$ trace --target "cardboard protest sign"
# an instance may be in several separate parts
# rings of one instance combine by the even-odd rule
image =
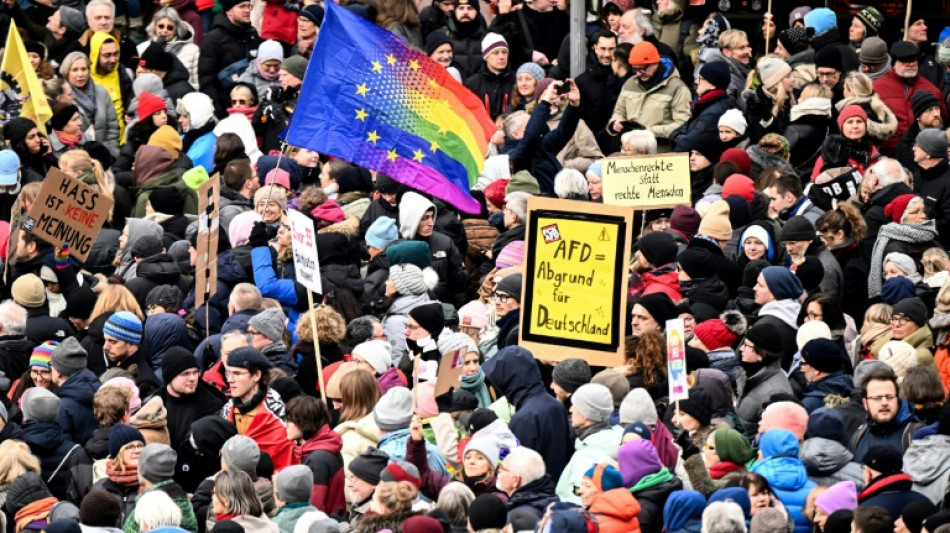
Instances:
[[[322,294],[322,282],[320,274],[319,260],[316,245],[316,234],[314,227],[313,220],[301,213],[290,209],[288,213],[291,225],[293,254],[296,277],[297,281],[315,293]]]
[[[669,396],[670,401],[688,399],[688,386],[687,377],[688,371],[686,367],[684,324],[682,319],[667,320],[665,326],[667,345]]]
[[[22,228],[59,248],[68,241],[70,255],[82,262],[86,260],[97,237],[112,208],[114,201],[92,187],[54,168],[49,171],[33,204]]]
[[[216,176],[202,184],[199,188],[198,194],[199,212],[198,227],[195,289],[196,308],[200,308],[212,296],[216,294],[217,285],[217,257],[220,217],[220,181]]]
[[[460,387],[464,358],[465,354],[458,350],[454,350],[443,355],[439,365],[434,392],[434,397],[437,397],[447,392],[453,387]]]
[[[625,359],[623,346],[627,327],[624,318],[627,296],[628,267],[633,227],[633,210],[614,206],[597,206],[594,214],[590,203],[534,197],[528,200],[525,270],[521,310],[520,345],[532,351],[538,358],[555,361],[576,357],[587,360],[592,365],[613,366],[622,365]]]
[[[602,161],[602,192],[604,203],[610,205],[619,205],[643,209],[670,207],[681,204],[691,204],[691,187],[689,163],[689,153],[667,153],[665,154],[607,158]]]

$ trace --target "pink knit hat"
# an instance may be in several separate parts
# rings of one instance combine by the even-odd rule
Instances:
[[[858,506],[856,484],[852,481],[843,481],[833,485],[819,495],[815,501],[815,506],[830,515],[836,511],[844,509],[854,511]]]
[[[503,248],[496,259],[496,265],[499,269],[504,268],[523,265],[524,261],[525,245],[525,241],[521,240],[517,240],[510,243]]]
[[[758,432],[762,433],[774,429],[785,429],[792,432],[797,437],[799,441],[803,441],[806,430],[808,419],[808,414],[804,407],[797,403],[787,402],[777,402],[769,405],[762,414]]]
[[[107,381],[100,386],[100,390],[107,387],[125,388],[131,392],[130,406],[130,413],[134,413],[138,411],[142,404],[140,396],[140,392],[134,381],[128,378],[120,377],[115,377]]]
[[[414,394],[415,394],[416,404],[414,411],[415,415],[422,419],[430,418],[439,415],[439,410],[434,396],[435,388],[435,381],[428,381],[417,384]]]

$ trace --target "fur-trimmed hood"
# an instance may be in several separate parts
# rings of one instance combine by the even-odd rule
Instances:
[[[350,214],[345,217],[342,221],[331,224],[318,230],[318,233],[340,233],[351,239],[359,235],[359,229],[360,219],[354,215]]]
[[[868,112],[867,129],[869,135],[880,141],[888,139],[897,131],[898,123],[897,117],[876,93],[866,97],[856,97],[846,98],[834,105],[839,112],[848,105],[854,104],[866,109],[870,108],[874,115]]]

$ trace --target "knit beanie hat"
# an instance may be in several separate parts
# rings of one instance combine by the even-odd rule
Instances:
[[[29,368],[39,368],[45,370],[50,370],[53,350],[60,344],[55,341],[47,341],[33,349],[29,361]]]
[[[88,493],[83,497],[79,507],[79,522],[86,526],[95,527],[114,527],[121,517],[121,510],[117,499],[112,494],[101,488],[95,488]]]
[[[227,229],[227,234],[232,248],[234,248],[248,244],[250,234],[253,227],[256,222],[261,221],[261,216],[252,210],[237,214],[231,221]]]
[[[48,126],[57,131],[61,131],[65,127],[75,114],[79,112],[78,107],[72,104],[64,104],[57,102],[52,105],[52,110],[53,114],[48,123]]]
[[[484,303],[478,300],[472,300],[458,309],[459,327],[469,327],[476,328],[480,331],[484,330],[488,325],[488,320],[487,316],[488,310]]]
[[[751,205],[754,201],[755,197],[755,185],[753,180],[747,176],[740,174],[731,174],[725,181],[722,186],[722,190],[721,195],[724,199],[734,195],[740,196]]]
[[[811,293],[818,291],[825,274],[824,267],[817,256],[806,256],[803,262],[798,264],[794,270],[794,274],[801,283],[804,292]]]
[[[899,252],[891,252],[886,255],[882,264],[892,263],[908,277],[914,277],[918,275],[916,264],[910,256]]]
[[[607,463],[594,464],[584,473],[584,477],[590,479],[593,485],[599,490],[604,492],[618,488],[623,487],[623,478],[619,471],[613,466]]]
[[[610,390],[606,387],[600,384],[588,383],[580,387],[572,394],[571,398],[572,408],[576,410],[585,418],[594,422],[599,422],[606,421],[610,416],[613,411],[613,399]]]
[[[939,511],[929,499],[923,499],[906,505],[902,510],[900,515],[904,524],[911,533],[921,533],[925,520]]]
[[[844,107],[841,111],[838,117],[837,122],[839,129],[843,128],[846,121],[850,118],[857,117],[867,123],[868,117],[863,108],[859,105],[855,104],[851,104]]]
[[[645,40],[635,44],[630,53],[628,60],[629,65],[651,65],[660,63],[660,58],[659,53],[655,45]]]
[[[83,349],[78,340],[71,336],[66,338],[65,340],[53,349],[51,356],[51,366],[61,374],[66,376],[70,376],[86,368],[88,363],[87,358],[87,352]]]
[[[405,481],[410,483],[420,489],[422,484],[421,476],[417,467],[408,461],[400,460],[389,462],[380,473],[380,482],[396,482]]]
[[[425,39],[425,54],[431,57],[434,52],[444,44],[449,44],[454,52],[454,44],[449,33],[446,31],[433,31],[427,35]]]
[[[497,179],[484,188],[485,199],[496,208],[501,210],[505,205],[505,192],[510,180],[508,179]]]
[[[287,190],[292,190],[290,173],[284,169],[280,168],[273,168],[264,176],[264,185],[277,185]],[[319,205],[318,207],[313,210],[319,209]],[[314,214],[312,210],[310,214]]]
[[[693,142],[691,149],[697,152],[713,163],[719,161],[723,152],[727,149],[727,145],[721,141],[718,135],[710,135],[701,136]]]
[[[779,33],[779,40],[787,52],[791,55],[797,54],[807,50],[809,43],[807,32],[804,28],[796,27],[791,27]]]
[[[720,117],[718,124],[720,127],[724,126],[733,129],[739,136],[744,135],[748,126],[747,120],[741,111],[737,109],[729,109],[722,115]]]
[[[274,484],[278,496],[284,503],[310,502],[313,490],[313,473],[309,467],[303,464],[287,466],[274,477]]]
[[[514,267],[523,265],[525,252],[525,240],[517,240],[509,243],[503,248],[496,259],[496,267],[500,269],[503,268]]]
[[[882,38],[875,36],[867,38],[862,42],[859,57],[860,63],[873,65],[886,63],[888,60],[888,51],[887,44]]]
[[[685,399],[680,399],[678,403],[680,411],[694,418],[704,427],[710,424],[712,417],[711,396],[701,387],[693,387],[688,390],[689,397]]]
[[[842,416],[833,408],[822,407],[815,410],[809,415],[806,430],[806,438],[812,438],[817,437],[836,441],[840,441],[844,435],[844,424]]]
[[[788,156],[790,152],[790,143],[785,137],[776,133],[770,133],[763,136],[760,140],[758,144],[759,147],[768,153],[774,155],[784,158]]]
[[[481,50],[483,59],[488,57],[494,50],[499,48],[508,49],[508,43],[502,35],[492,32],[488,32],[482,40],[481,43]]]
[[[318,228],[323,228],[335,223],[341,222],[346,219],[346,215],[342,209],[333,198],[328,200],[313,208],[310,212]]]
[[[349,471],[355,476],[365,482],[375,486],[379,484],[380,480],[380,474],[389,462],[389,455],[384,451],[373,448],[369,448],[359,455],[352,459],[348,467]]]
[[[122,447],[131,442],[137,441],[145,443],[145,438],[139,430],[129,425],[119,423],[114,425],[109,437],[109,458],[116,458]]]
[[[3,126],[3,137],[14,147],[18,144],[24,141],[31,130],[37,127],[36,123],[29,119],[24,117],[17,117],[6,122]]]
[[[150,443],[145,446],[139,458],[138,467],[138,471],[141,476],[147,480],[156,483],[171,479],[175,473],[175,467],[177,460],[177,454],[172,448],[165,444],[159,443]]]
[[[501,451],[499,441],[491,437],[485,436],[476,436],[469,440],[464,449],[465,455],[470,451],[476,451],[484,456],[492,466],[494,468],[499,464]]]
[[[741,509],[746,520],[750,520],[751,514],[751,502],[747,490],[741,487],[728,487],[718,490],[709,496],[708,504],[719,502],[730,503],[736,504]],[[773,529],[771,533],[775,533]]]
[[[916,138],[915,143],[919,148],[932,157],[942,159],[947,158],[948,152],[948,141],[946,133],[942,130],[938,128],[926,128],[919,133]]]
[[[766,268],[761,272],[771,293],[777,300],[792,299],[797,299],[803,291],[802,285],[798,278],[787,268],[778,266],[771,266]]]
[[[687,274],[691,279],[695,280],[708,278],[716,275],[714,260],[710,252],[700,248],[688,248],[678,255],[676,260],[681,270]]]
[[[731,82],[731,76],[729,66],[725,61],[712,61],[702,66],[700,70],[700,76],[718,89],[725,90],[728,88]]]
[[[409,316],[413,318],[423,329],[433,336],[437,336],[445,327],[445,320],[444,311],[441,303],[435,302],[424,304],[415,307],[409,311]]]
[[[803,323],[796,334],[796,346],[800,352],[807,343],[815,339],[831,339],[832,335],[829,327],[825,322],[818,320]]]
[[[628,425],[624,430],[623,435],[624,437],[629,434],[634,434],[638,436],[642,439],[648,441],[652,439],[652,433],[647,425],[642,422],[635,422]]]
[[[892,340],[884,344],[879,351],[878,356],[878,360],[882,361],[892,368],[897,376],[899,383],[905,377],[908,370],[918,365],[916,350],[913,346],[904,341]]]
[[[823,511],[828,515],[840,509],[856,510],[858,504],[856,487],[854,482],[849,480],[840,482],[833,485],[819,495],[815,501],[815,506]]]
[[[591,369],[587,361],[577,358],[570,358],[562,361],[555,366],[552,375],[552,381],[568,393],[574,393],[582,386],[590,382],[592,374]]]
[[[788,220],[782,230],[780,241],[784,242],[795,241],[806,241],[810,242],[816,240],[817,232],[812,222],[804,216],[799,215]]]
[[[754,453],[748,439],[743,435],[734,429],[730,428],[719,428],[714,431],[714,441],[717,454],[722,461],[729,461],[739,464],[744,464],[754,457]]]
[[[303,80],[305,76],[309,60],[299,55],[293,55],[282,62],[281,69],[298,79]]]
[[[183,372],[193,369],[200,369],[200,366],[195,356],[190,350],[177,346],[173,346],[166,351],[162,357],[161,364],[162,375],[165,382],[168,383]]]
[[[544,70],[540,66],[532,62],[528,62],[523,64],[517,69],[516,76],[524,73],[530,75],[535,78],[536,82],[540,82],[545,76]]]
[[[276,202],[282,211],[286,209],[287,198],[286,193],[283,189],[275,185],[264,185],[254,194],[254,205],[256,206],[270,197],[270,202]],[[260,220],[260,215],[255,213],[257,216],[257,220]]]
[[[376,219],[367,230],[365,240],[368,245],[379,250],[385,250],[392,242],[396,241],[399,237],[398,229],[395,220],[392,218],[383,216]]]
[[[600,384],[605,386],[610,390],[615,408],[618,407],[630,391],[630,384],[623,372],[620,368],[607,368],[592,376],[591,383]]]
[[[44,284],[40,277],[34,274],[25,274],[17,278],[13,283],[11,287],[11,296],[16,303],[26,308],[37,308],[42,306],[46,301],[46,294]]]
[[[871,37],[877,35],[880,31],[885,19],[884,15],[876,8],[872,6],[867,6],[855,16],[863,23],[866,28],[866,33],[865,37]]]
[[[655,268],[672,263],[676,260],[678,249],[675,239],[671,234],[660,231],[650,233],[642,237],[637,244],[637,248],[648,262]]]
[[[906,298],[910,298],[916,296],[916,285],[911,279],[903,276],[896,276],[885,280],[881,287],[881,298],[883,302],[892,305]]]
[[[473,339],[467,334],[460,332],[454,332],[446,334],[440,335],[438,342],[439,353],[443,355],[454,351],[459,350],[462,355],[473,352],[479,353],[478,347]]]
[[[743,314],[735,311],[726,311],[717,318],[706,320],[695,326],[694,334],[710,352],[722,348],[730,348],[734,346],[740,337],[745,334],[748,326]]]
[[[812,340],[805,344],[801,351],[802,360],[807,364],[820,372],[829,373],[840,371],[844,362],[845,356],[835,342],[830,339],[820,338]]]
[[[168,109],[163,99],[148,92],[142,92],[138,98],[137,111],[136,111],[139,121],[143,121],[147,118],[160,111]]]
[[[242,471],[249,474],[252,478],[256,478],[257,467],[261,457],[261,452],[258,444],[251,438],[245,435],[235,435],[227,440],[221,448],[221,457],[228,469],[232,471]]]
[[[173,187],[161,187],[153,190],[148,198],[148,202],[156,212],[171,215],[181,215],[184,211],[184,202],[178,190]],[[147,257],[161,253],[161,248],[157,248],[150,251],[156,251],[159,253],[143,255],[139,257]]]
[[[392,366],[392,346],[388,341],[378,340],[369,340],[355,346],[352,350],[351,355],[356,359],[361,359],[370,365],[378,376],[382,374]]]
[[[940,101],[930,91],[924,90],[918,90],[911,97],[911,105],[914,117],[919,118],[923,113],[932,108],[940,106]]]
[[[659,325],[664,326],[666,321],[677,317],[678,313],[675,305],[667,294],[663,293],[652,293],[643,296],[634,303],[643,307],[653,318]]]
[[[373,417],[378,428],[385,431],[395,431],[408,428],[413,415],[412,407],[413,403],[412,392],[402,386],[389,389],[376,404],[373,410]]]
[[[813,37],[819,36],[837,27],[837,18],[835,12],[828,8],[823,7],[812,10],[803,16],[805,26]],[[827,47],[831,49],[836,47]]]
[[[283,48],[279,42],[271,39],[263,41],[258,47],[257,52],[257,60],[259,63],[263,63],[267,61],[275,60],[281,62],[284,60],[283,52]]]
[[[522,290],[523,276],[520,272],[507,275],[500,281],[496,284],[495,291],[507,294],[520,303],[522,295]]]
[[[60,399],[53,393],[46,389],[39,387],[30,387],[23,395],[20,402],[23,415],[24,422],[53,422],[57,419],[60,403]]]
[[[630,424],[636,422],[642,422],[653,427],[657,422],[658,416],[657,411],[652,398],[646,390],[642,388],[634,388],[630,392],[624,399],[619,408],[620,420],[621,424]]]
[[[280,308],[270,308],[262,311],[252,317],[248,321],[248,326],[253,328],[270,340],[274,342],[281,341],[286,330],[286,318],[283,312]]]
[[[781,342],[781,337],[777,328],[770,323],[758,322],[749,328],[745,338],[750,341],[759,349],[773,354],[782,352],[784,348]],[[795,282],[798,282],[796,277]]]
[[[646,476],[660,471],[663,466],[653,445],[650,441],[641,439],[627,442],[618,449],[618,459],[619,469],[623,477],[625,487],[633,487]]]
[[[896,223],[900,224],[906,214],[909,205],[911,201],[918,197],[916,195],[908,193],[908,194],[899,195],[886,205],[884,213],[887,218]]]
[[[758,59],[757,66],[764,88],[769,89],[777,85],[791,73],[791,67],[784,60],[774,57],[767,57]]]
[[[470,506],[469,519],[469,523],[473,531],[492,530],[500,530],[504,528],[508,521],[508,512],[506,504],[497,496],[492,493],[480,495],[473,500]]]
[[[690,206],[685,204],[681,204],[674,207],[670,219],[670,225],[671,229],[676,230],[691,239],[697,232],[701,222],[701,218],[697,211]]]
[[[134,313],[127,311],[119,311],[112,314],[103,327],[103,334],[113,338],[130,344],[137,345],[141,344],[143,328],[141,320]]]
[[[390,266],[389,275],[396,289],[400,295],[416,295],[425,294],[428,290],[422,271],[415,265],[408,263],[404,264],[397,264]]]
[[[427,243],[422,241],[406,240],[391,245],[386,251],[386,256],[390,265],[411,264],[416,266],[420,269],[425,269],[431,267],[431,255],[429,247]]]
[[[729,204],[722,200],[716,200],[712,205],[702,219],[697,234],[702,235],[718,240],[730,240],[732,236],[732,227],[729,218],[730,209]]]

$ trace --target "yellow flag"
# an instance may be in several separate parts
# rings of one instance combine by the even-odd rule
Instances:
[[[41,133],[46,134],[46,123],[53,115],[41,84],[29,60],[25,47],[14,22],[10,20],[10,27],[0,68],[0,120],[5,121],[21,116],[34,121]]]

